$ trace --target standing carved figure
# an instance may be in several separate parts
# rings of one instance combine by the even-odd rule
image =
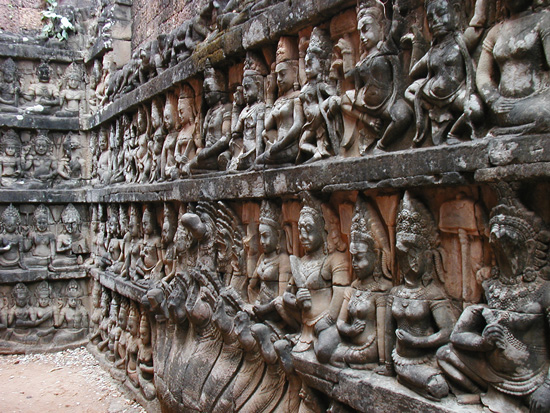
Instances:
[[[492,209],[490,223],[490,242],[495,254],[496,265],[491,272],[491,276],[483,282],[487,304],[475,304],[467,307],[461,315],[451,335],[451,343],[438,351],[439,363],[451,381],[470,393],[488,393],[482,396],[482,402],[495,412],[520,411],[521,404],[528,405],[531,413],[550,411],[550,380],[549,375],[547,326],[550,303],[550,283],[546,280],[549,265],[548,248],[550,233],[540,218],[525,208],[505,183],[498,187],[501,198],[497,206]]]
[[[178,111],[181,128],[177,137],[174,152],[175,162],[175,166],[169,169],[170,176],[180,177],[190,159],[195,157],[197,149],[201,147],[199,120],[199,116],[197,116],[195,104],[195,93],[190,85],[186,84],[182,87],[178,102]]]
[[[302,103],[299,97],[298,68],[298,51],[293,38],[284,36],[279,39],[276,55],[275,77],[279,95],[273,104],[273,98],[275,83],[272,78],[268,78],[268,87],[266,101],[265,129],[262,133],[263,141],[263,152],[256,160],[256,165],[294,163],[298,154],[298,141],[304,121],[304,116],[302,108]]]
[[[17,67],[13,59],[7,58],[2,64],[0,68],[0,72],[2,76],[2,82],[0,82],[0,108],[5,112],[14,112],[18,110],[19,100],[21,94],[20,83],[19,81]]]
[[[450,301],[441,286],[442,268],[441,256],[438,250],[439,241],[434,220],[425,206],[405,192],[397,217],[396,240],[397,258],[400,272],[404,279],[404,284],[393,288],[388,295],[386,314],[386,370],[381,370],[381,374],[392,374],[394,369],[400,382],[427,398],[438,400],[448,395],[449,387],[435,360],[435,354],[438,348],[448,342],[455,320]]]
[[[164,109],[163,116],[165,136],[161,154],[160,166],[161,170],[161,180],[175,180],[178,176],[177,169],[175,168],[176,162],[175,155],[175,151],[178,134],[176,130],[176,109],[168,95]]]
[[[203,84],[204,96],[208,109],[204,120],[203,131],[203,137],[200,148],[197,148],[196,157],[189,161],[184,171],[187,174],[197,170],[210,170],[225,169],[225,165],[219,165],[218,156],[228,149],[229,145],[231,124],[231,105],[228,101],[228,97],[226,81],[225,77],[222,72],[213,68],[208,60],[204,72],[205,79]]]

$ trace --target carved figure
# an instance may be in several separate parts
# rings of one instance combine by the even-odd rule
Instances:
[[[31,244],[31,255],[25,258],[28,266],[47,267],[53,270],[52,263],[56,253],[56,238],[54,233],[49,231],[50,221],[50,211],[43,203],[34,210],[34,230],[29,233],[29,240]]]
[[[268,85],[268,95],[266,101],[265,129],[262,133],[264,151],[256,160],[256,165],[294,163],[298,154],[298,141],[304,121],[304,116],[302,108],[302,102],[299,98],[298,69],[298,52],[291,37],[281,37],[277,46],[275,73],[278,90],[278,97],[271,107],[273,99],[270,95],[274,86],[273,78]]]
[[[38,82],[30,84],[28,91],[24,95],[29,103],[29,105],[26,110],[33,113],[39,114],[50,115],[59,109],[59,87],[51,82],[51,68],[47,63],[43,62],[37,68],[37,72]]]
[[[148,182],[151,174],[152,162],[152,156],[148,148],[150,126],[146,110],[143,106],[138,109],[136,120],[137,134],[137,146],[135,156],[135,161],[137,166],[138,172],[137,182],[142,183]]]
[[[263,144],[262,135],[264,128],[265,103],[263,101],[263,89],[265,68],[259,57],[249,54],[245,62],[245,66],[243,76],[243,94],[246,105],[241,112],[235,125],[232,129],[232,139],[230,145],[232,154],[232,158],[228,166],[228,170],[242,170],[251,167],[257,156],[261,153]]]
[[[78,135],[70,132],[67,136],[63,144],[64,156],[62,160],[58,164],[58,175],[65,180],[77,180],[82,177],[85,165],[85,160],[80,155],[81,144]]]
[[[147,144],[149,155],[151,159],[151,170],[149,182],[155,182],[161,179],[162,173],[162,160],[161,158],[163,146],[166,135],[164,128],[163,117],[162,115],[163,111],[162,99],[159,98],[153,99],[151,107],[151,128],[153,131],[152,140],[150,136]],[[173,121],[172,107],[170,105],[170,117],[172,123]]]
[[[248,288],[249,292],[248,296],[257,296],[253,309],[255,314],[261,319],[269,319],[273,318],[273,321],[278,321],[277,309],[282,305],[281,298],[286,289],[291,276],[290,260],[286,251],[280,251],[284,246],[282,239],[281,210],[272,202],[263,200],[260,211],[259,228],[260,243],[263,249],[263,253],[259,258],[256,268],[250,280]],[[252,293],[258,288],[257,294]]]
[[[483,106],[480,99],[475,93],[473,64],[469,52],[476,46],[481,31],[476,34],[473,28],[463,35],[459,32],[454,0],[426,0],[426,10],[429,29],[433,36],[432,44],[427,54],[412,67],[410,74],[411,78],[420,78],[407,88],[406,95],[414,105],[417,131],[413,141],[419,144],[424,138],[427,126],[426,110],[431,122],[433,143],[437,145],[446,142],[451,144],[459,142],[458,137],[468,128],[470,136],[475,136],[474,126],[483,121]]]
[[[47,135],[47,131],[39,131],[38,134],[33,141],[33,151],[27,153],[23,164],[23,168],[28,176],[33,179],[42,182],[52,182],[57,175],[58,167],[58,163],[52,152],[53,143]]]
[[[10,129],[2,134],[2,155],[0,156],[1,186],[12,186],[21,175],[22,171],[21,158],[20,159],[21,151],[21,142],[18,134],[14,130]]]
[[[156,216],[152,205],[147,205],[144,209],[142,216],[142,227],[143,239],[141,245],[140,258],[136,264],[136,277],[134,281],[138,279],[143,279],[147,282],[153,277],[160,279],[162,278],[161,274],[162,268],[161,238],[158,234],[158,225],[156,221]]]
[[[127,330],[129,310],[129,302],[127,299],[123,298],[119,309],[117,323],[114,332],[115,339],[114,342],[114,367],[118,369],[125,369],[127,360],[127,343],[129,334]]]
[[[187,174],[196,170],[205,169],[209,170],[216,169],[225,169],[226,164],[218,165],[218,156],[228,149],[230,139],[231,117],[231,105],[228,101],[227,88],[225,76],[219,71],[214,69],[208,60],[204,72],[205,77],[203,86],[204,92],[204,98],[209,109],[208,110],[204,121],[203,132],[203,140],[200,148],[197,148],[197,155],[187,165],[184,171]]]
[[[159,280],[163,277],[164,280],[170,280],[175,276],[177,269],[178,251],[174,240],[178,227],[178,218],[173,208],[169,203],[164,203],[164,215],[161,234],[161,256],[162,266],[158,266],[162,269],[152,277],[155,280]],[[184,249],[183,253],[188,253]]]
[[[19,212],[11,203],[4,211],[2,214],[2,235],[0,239],[0,266],[6,269],[15,268],[28,269],[24,263],[23,254],[25,251],[25,242],[20,230],[21,222],[21,217]]]
[[[66,88],[61,90],[59,97],[61,110],[56,113],[56,116],[79,116],[85,97],[85,91],[81,87],[80,83],[82,79],[82,75],[77,67],[73,63],[66,69]]]
[[[137,361],[138,365],[138,379],[142,395],[148,400],[153,400],[156,396],[156,390],[153,379],[154,375],[154,368],[153,353],[151,343],[151,330],[147,314],[143,313],[141,316],[139,327],[139,337]]]
[[[543,327],[548,323],[548,314],[550,285],[546,278],[548,267],[548,255],[547,248],[550,238],[550,234],[539,217],[525,208],[506,184],[502,184],[497,188],[501,199],[491,212],[490,227],[490,242],[495,254],[496,264],[488,278],[483,281],[487,304],[475,304],[466,308],[461,315],[451,335],[451,343],[438,351],[439,363],[452,381],[469,393],[487,392],[481,399],[494,412],[519,411],[522,403],[529,406],[529,412],[542,412],[550,409],[550,380],[548,375],[547,336]]]
[[[199,118],[197,115],[195,105],[195,93],[189,84],[185,84],[182,88],[178,102],[178,111],[181,128],[178,134],[174,150],[175,166],[169,172],[171,176],[179,177],[184,169],[189,160],[195,157],[197,149],[201,147],[200,128],[198,122]]]
[[[176,113],[175,108],[169,96],[165,104],[163,116],[164,124],[163,124],[165,136],[161,154],[160,164],[161,172],[161,180],[173,180],[179,177],[179,173],[175,166],[176,166],[175,152],[177,139],[180,134],[175,130],[176,126]]]
[[[39,327],[37,334],[40,337],[45,337],[54,333],[54,309],[52,305],[52,290],[47,281],[42,281],[36,289],[35,294],[38,304],[35,308],[35,316],[36,314],[35,326]]]
[[[141,217],[137,205],[133,204],[130,206],[129,231],[124,236],[124,265],[121,274],[121,278],[129,278],[133,280],[139,279],[136,273],[137,264],[140,259],[141,245]]]
[[[396,247],[399,269],[404,279],[404,284],[393,288],[388,295],[386,314],[386,367],[385,374],[390,374],[394,368],[400,382],[425,397],[437,400],[447,396],[449,387],[435,360],[435,353],[439,347],[448,342],[455,320],[451,305],[441,285],[442,270],[441,257],[438,250],[439,242],[437,231],[433,218],[425,206],[411,196],[407,190],[401,203],[397,218],[396,239]]]
[[[21,93],[19,78],[16,64],[11,58],[7,58],[2,64],[0,68],[0,72],[2,76],[2,82],[0,82],[0,108],[6,112],[16,112],[19,105],[19,100]]]
[[[332,353],[338,342],[334,337],[334,327],[344,299],[345,289],[350,283],[349,263],[344,253],[336,251],[332,253],[326,253],[326,236],[325,221],[319,204],[311,198],[306,205],[302,207],[298,224],[299,238],[306,255],[300,258],[293,255],[290,258],[293,279],[297,290],[295,297],[285,300],[286,304],[301,310],[302,327],[298,343],[293,348],[293,352],[304,352],[313,346],[318,359],[322,363],[328,362]]]
[[[392,286],[390,267],[391,263],[389,239],[383,222],[373,204],[369,201],[359,198],[356,204],[354,215],[352,219],[350,251],[353,271],[357,278],[345,292],[343,304],[337,321],[337,325],[342,341],[331,356],[331,364],[356,368],[365,368],[385,361],[384,328],[386,305],[386,295]]]
[[[385,150],[398,139],[403,137],[412,120],[412,112],[402,95],[402,76],[393,31],[385,38],[388,23],[381,2],[373,2],[359,3],[357,15],[357,28],[359,32],[362,52],[360,60],[354,65],[350,40],[344,37],[338,42],[337,47],[342,55],[343,70],[346,78],[353,78],[356,89],[345,92],[340,101],[346,128],[341,145],[344,149],[349,150],[356,146],[360,155],[364,153],[375,140],[377,149]]]
[[[494,26],[485,38],[477,69],[476,83],[480,94],[501,127],[505,128],[502,133],[548,132],[550,125],[550,115],[549,111],[550,87],[546,80],[549,74],[548,67],[550,60],[550,43],[548,35],[550,24],[550,15],[545,11],[532,12],[533,0],[513,1],[507,0],[503,2],[510,13],[510,18]]]
[[[340,108],[337,99],[330,99],[337,94],[333,87],[327,82],[331,53],[331,42],[327,32],[317,27],[313,30],[305,56],[305,73],[307,81],[302,88],[299,96],[302,104],[305,121],[300,136],[299,147],[300,151],[298,157],[311,162],[334,155],[339,155],[342,124]]]
[[[35,308],[31,306],[30,301],[31,295],[27,286],[22,283],[17,283],[12,290],[12,295],[14,300],[15,306],[9,309],[8,314],[8,325],[18,328],[23,327],[34,327],[36,323],[37,317]]]
[[[138,356],[139,350],[139,339],[140,317],[140,313],[136,304],[133,301],[130,306],[130,311],[129,311],[127,328],[129,333],[127,345],[126,373],[130,383],[137,388],[139,388]]]
[[[59,267],[72,266],[83,262],[82,254],[89,252],[86,243],[86,239],[81,232],[81,224],[82,222],[80,214],[73,204],[68,204],[63,211],[61,215],[61,219],[63,224],[64,232],[58,235],[56,246],[57,256],[53,263],[54,267]]]

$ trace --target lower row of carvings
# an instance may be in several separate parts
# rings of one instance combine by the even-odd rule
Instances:
[[[30,286],[24,283],[16,283],[8,293],[3,286],[0,295],[0,352],[5,353],[35,351],[50,349],[59,349],[74,345],[82,345],[87,340],[89,321],[86,306],[82,301],[87,294],[85,285],[75,280],[63,281],[48,282],[44,281]]]
[[[251,242],[234,211],[226,203],[200,203],[179,214],[177,228],[164,224],[162,238],[154,241],[150,206],[144,208],[143,241],[118,245],[122,256],[127,256],[117,265],[96,255],[96,260],[114,279],[126,278],[125,283],[143,291],[140,304],[154,314],[154,381],[161,404],[173,409],[200,411],[324,411],[331,402],[302,383],[294,371],[296,358],[303,354],[314,354],[318,363],[342,368],[369,369],[386,376],[396,376],[399,382],[428,399],[438,401],[455,392],[459,400],[472,400],[471,393],[495,411],[508,411],[526,404],[533,413],[550,409],[550,389],[547,320],[550,304],[547,251],[550,235],[540,218],[525,208],[508,185],[497,186],[499,200],[492,210],[487,230],[496,265],[478,269],[476,277],[486,297],[471,304],[464,301],[464,310],[447,292],[440,236],[443,227],[459,236],[463,268],[475,259],[469,244],[474,230],[458,219],[469,203],[464,200],[440,215],[438,225],[427,206],[406,192],[398,206],[393,237],[374,202],[360,195],[351,216],[350,244],[351,268],[345,246],[336,241],[329,213],[312,197],[307,195],[295,228],[302,250],[289,256],[281,247],[284,233],[277,204],[265,200],[260,208],[258,233],[261,250],[252,273],[247,271],[249,257],[243,252]],[[104,318],[115,327],[118,309],[101,300]],[[136,207],[131,208],[128,238],[136,226]],[[153,268],[157,261],[165,265],[160,273]],[[108,325],[103,340],[111,335]],[[171,216],[167,206],[163,215]],[[170,245],[162,247],[171,236]]]

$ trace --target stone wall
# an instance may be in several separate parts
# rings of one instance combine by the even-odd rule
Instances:
[[[41,30],[42,26],[41,16],[40,12],[44,9],[44,2],[41,0],[5,0],[0,3],[0,29],[5,32],[21,34],[35,34]]]
[[[0,274],[0,328],[5,352],[79,345],[82,332],[90,326],[89,347],[98,359],[150,411],[472,412],[547,411],[550,407],[548,337],[550,220],[548,170],[550,160],[548,58],[539,51],[548,49],[549,8],[540,2],[453,2],[448,0],[377,2],[308,0],[243,3],[105,2],[86,26],[88,49],[19,43],[0,45],[3,80],[0,120],[2,124]],[[42,314],[49,314],[50,325],[42,325]],[[513,45],[530,51],[519,54]]]

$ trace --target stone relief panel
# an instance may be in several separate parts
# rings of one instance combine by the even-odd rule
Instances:
[[[83,280],[72,279],[68,281],[45,281],[29,283],[2,284],[0,295],[0,351],[4,354],[24,352],[32,349],[36,351],[53,351],[74,346],[81,346],[87,342],[89,324],[87,283]]]

